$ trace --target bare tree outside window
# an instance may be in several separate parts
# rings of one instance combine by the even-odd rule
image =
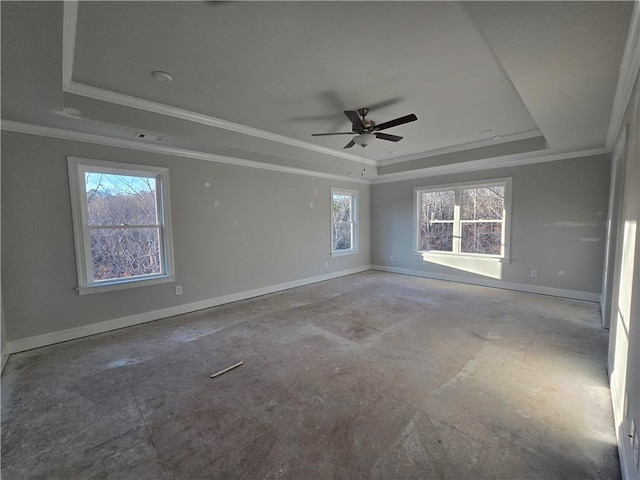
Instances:
[[[87,208],[87,216],[94,281],[120,279],[139,276],[158,274],[162,272],[161,256],[160,227],[158,216],[156,188],[156,179],[151,177],[85,172],[85,181]]]
[[[442,191],[422,192],[420,199],[420,225],[419,244],[420,250],[448,251],[453,251],[453,232],[455,197],[455,191],[451,190]]]
[[[354,234],[354,209],[355,197],[353,194],[337,192],[332,194],[332,243],[333,251],[352,250],[355,248]]]
[[[465,253],[474,253],[494,255],[500,255],[502,248],[502,221],[504,214],[504,186],[493,186],[489,187],[463,189],[462,194],[461,243],[461,251]]]
[[[508,230],[507,194],[510,190],[511,179],[496,179],[496,181],[473,185],[468,183],[420,189],[416,189],[417,248],[418,252],[447,252],[455,254],[468,254],[494,256],[507,256],[509,251],[507,243]]]

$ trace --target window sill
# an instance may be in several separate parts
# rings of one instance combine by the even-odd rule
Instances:
[[[154,285],[159,284],[175,282],[175,275],[167,275],[144,279],[140,279],[96,284],[85,286],[77,287],[78,294],[83,295],[99,293],[110,291],[121,290]]]
[[[476,254],[463,254],[444,252],[428,252],[416,251],[413,255],[419,255],[425,259],[432,258],[456,258],[472,260],[477,260],[501,263],[510,263],[510,258],[504,257],[486,255]]]
[[[331,257],[333,257],[349,255],[358,253],[358,250],[356,249],[354,250],[334,251],[331,252]]]

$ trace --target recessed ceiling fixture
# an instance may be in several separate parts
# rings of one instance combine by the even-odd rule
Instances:
[[[493,133],[493,130],[491,129],[485,129],[487,130],[482,130],[480,133],[481,135],[488,136]]]
[[[173,76],[170,74],[166,72],[162,71],[154,71],[150,74],[154,79],[160,82],[170,82],[173,80]]]

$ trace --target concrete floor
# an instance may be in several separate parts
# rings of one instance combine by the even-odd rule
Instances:
[[[376,272],[364,273],[11,356],[2,379],[2,479],[357,479],[476,479],[489,478],[616,479],[620,474],[605,366],[608,331],[600,329],[598,304]],[[216,379],[209,375],[241,360],[246,364]]]

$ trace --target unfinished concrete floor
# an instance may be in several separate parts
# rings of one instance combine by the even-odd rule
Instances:
[[[368,272],[11,356],[2,379],[2,479],[367,479],[491,479],[620,479],[605,365],[608,332],[600,328],[598,304],[376,272]],[[216,379],[209,375],[241,360],[246,364]]]

